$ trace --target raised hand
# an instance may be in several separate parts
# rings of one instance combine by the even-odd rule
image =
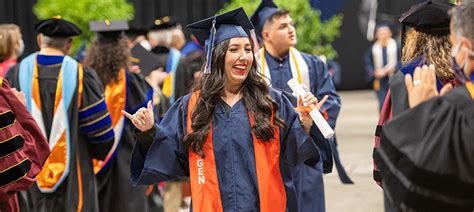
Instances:
[[[133,123],[136,128],[143,132],[146,131],[150,130],[154,125],[154,117],[152,101],[149,101],[147,107],[148,108],[140,108],[136,113],[132,115],[122,110],[122,114],[129,119]]]
[[[327,94],[320,102],[311,92],[307,92],[303,97],[303,99],[300,95],[298,98],[297,106],[297,111],[301,123],[306,132],[309,132],[310,128],[313,124],[313,121],[310,115],[310,113],[313,109],[317,109],[320,110],[323,104],[327,101],[328,97]]]
[[[409,105],[411,109],[412,108],[423,102],[432,98],[439,95],[436,85],[436,80],[435,67],[432,65],[428,66],[424,65],[423,67],[417,67],[414,72],[413,78],[408,73],[405,77],[405,82],[408,94]]]

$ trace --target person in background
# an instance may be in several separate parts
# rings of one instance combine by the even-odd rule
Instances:
[[[171,37],[167,61],[166,71],[168,75],[163,83],[163,93],[169,100],[171,104],[177,99],[189,93],[192,83],[192,79],[189,79],[189,75],[185,74],[188,72],[188,65],[186,59],[181,52],[181,50],[185,44],[185,38],[181,26],[177,23],[173,23],[169,29]],[[180,207],[186,208],[188,207],[184,201],[185,194],[184,190],[189,190],[189,185],[188,180],[174,180],[166,182],[164,190],[164,201],[163,203],[165,212],[170,212],[179,210]]]
[[[455,75],[452,69],[451,61],[450,57],[451,45],[449,41],[449,31],[450,17],[448,11],[454,7],[453,4],[435,1],[426,1],[412,6],[409,10],[402,14],[399,20],[403,25],[402,46],[402,67],[390,77],[389,85],[389,89],[380,113],[378,124],[375,130],[374,155],[381,143],[380,137],[381,129],[385,123],[405,112],[409,107],[408,96],[404,79],[406,74],[413,75],[416,67],[433,64],[436,68],[436,79],[437,89],[439,90],[446,84],[458,85]],[[374,164],[373,177],[376,183],[380,185],[383,178],[377,165],[376,159],[374,157]],[[385,195],[385,207],[386,211],[392,211],[391,201]]]
[[[157,54],[164,54],[168,53],[172,40],[172,31],[179,26],[175,20],[168,16],[166,16],[161,18],[155,19],[152,24],[147,35],[148,40],[150,45],[149,50]]]
[[[185,71],[178,71],[176,77],[177,91],[178,95],[183,95],[190,92],[195,83],[198,82],[200,77],[202,73],[202,68],[205,61],[205,54],[204,47],[200,45],[194,36],[191,36],[191,40],[183,47],[182,52],[184,57]]]
[[[19,192],[28,190],[35,183],[35,178],[42,169],[42,167],[48,157],[50,152],[48,143],[40,128],[25,107],[26,100],[24,94],[10,88],[7,81],[0,77],[0,178],[0,211],[11,212],[20,212],[19,201],[23,198],[18,198]]]
[[[389,88],[389,76],[393,75],[399,67],[399,58],[400,52],[396,41],[392,37],[392,33],[391,29],[389,25],[385,23],[379,23],[376,27],[375,34],[376,40],[372,45],[367,52],[365,56],[365,66],[367,73],[368,77],[373,84],[373,87],[376,92],[379,103],[379,111],[382,107]]]
[[[153,90],[153,96],[152,101],[154,109],[155,121],[160,122],[169,106],[168,100],[163,94],[160,86],[166,77],[167,75],[160,66],[161,61],[157,54],[144,48],[148,43],[146,36],[149,30],[135,24],[133,21],[129,21],[129,29],[125,33],[128,39],[128,42],[131,54],[129,62],[131,66],[139,66],[139,74],[146,80]],[[163,198],[158,185],[149,185],[146,191],[148,206],[148,211],[163,212]]]
[[[448,11],[456,5],[452,4],[429,1],[414,5],[401,16],[399,20],[408,30],[404,33],[403,38],[404,43],[402,49],[402,67],[398,70],[390,77],[389,88],[386,98],[381,110],[378,125],[375,131],[375,137],[374,152],[380,144],[380,131],[384,123],[397,116],[409,108],[406,87],[405,89],[404,75],[409,74],[413,74],[416,67],[420,66],[433,64],[436,68],[436,78],[438,91],[445,84],[451,84],[456,85],[456,82],[449,57],[451,48],[449,41],[449,28],[450,18]],[[380,185],[381,177],[377,167],[374,163],[373,179]]]
[[[169,107],[169,103],[167,99],[163,94],[161,89],[161,85],[166,78],[167,74],[161,66],[161,58],[156,54],[150,51],[148,51],[143,47],[142,42],[146,40],[145,36],[147,32],[147,30],[140,28],[133,24],[129,22],[130,28],[125,33],[128,39],[128,46],[130,49],[130,66],[138,65],[140,71],[140,75],[145,78],[148,83],[153,89],[153,103],[155,111],[155,116],[158,122],[159,122],[166,111]]]
[[[407,74],[404,79],[407,92],[409,109],[386,124],[382,129],[381,143],[375,154],[382,177],[382,183],[385,195],[390,203],[390,210],[397,211],[474,211],[474,205],[474,139],[474,15],[474,0],[463,0],[462,4],[451,9],[450,42],[453,47],[451,52],[452,66],[457,79],[461,85],[455,88],[448,83],[438,92],[435,65],[425,66],[416,68],[413,75]]]
[[[91,45],[86,57],[85,64],[96,70],[104,87],[105,100],[112,120],[112,125],[115,134],[115,138],[113,147],[109,152],[104,160],[94,160],[94,172],[97,178],[99,190],[99,208],[101,212],[113,211],[114,212],[126,212],[135,210],[140,211],[147,211],[148,205],[146,195],[146,187],[142,186],[132,187],[130,180],[130,157],[134,143],[133,132],[133,127],[121,113],[122,110],[133,113],[139,108],[145,105],[152,97],[152,89],[148,84],[139,74],[130,72],[128,68],[130,54],[127,37],[125,35],[124,31],[128,29],[128,23],[125,21],[116,21],[105,20],[101,21],[93,21],[88,24],[91,31],[96,33],[96,39]]]
[[[22,55],[25,47],[20,29],[17,25],[13,24],[0,24],[0,77],[3,77],[8,70],[17,63],[17,58]]]
[[[103,94],[103,86],[95,71],[82,65],[67,55],[72,45],[72,37],[81,34],[81,30],[72,23],[57,16],[40,22],[35,27],[38,33],[37,40],[41,50],[28,56],[17,65],[11,68],[5,76],[11,86],[25,94],[26,107],[36,121],[49,143],[51,153],[41,171],[36,178],[36,186],[32,186],[27,193],[26,198],[20,206],[21,210],[40,212],[83,211],[99,212],[96,179],[94,175],[92,160],[94,158],[104,160],[112,147],[114,139],[114,133],[111,120]]]
[[[162,88],[163,93],[169,100],[171,104],[177,99],[183,95],[188,93],[189,89],[186,89],[188,85],[183,85],[181,81],[176,81],[184,79],[177,79],[178,72],[186,72],[186,65],[184,62],[184,58],[181,51],[185,43],[185,38],[180,25],[176,24],[176,26],[168,29],[171,38],[169,46],[169,50],[166,57],[167,57],[165,71],[168,74],[163,83]]]
[[[263,0],[259,6],[255,11],[251,18],[253,24],[256,28],[256,37],[264,44],[260,50],[260,57],[261,75],[268,80],[272,88],[278,89],[289,95],[288,97],[295,107],[297,106],[296,98],[292,94],[293,92],[287,84],[290,79],[295,79],[308,91],[312,93],[321,101],[326,95],[328,99],[321,111],[329,125],[334,129],[341,105],[340,99],[337,93],[326,64],[322,61],[320,57],[298,51],[295,47],[297,43],[297,35],[293,20],[290,13],[287,10],[279,9],[273,1]],[[298,199],[304,207],[299,209],[301,211],[325,211],[325,206],[323,174],[332,172],[333,164],[334,160],[342,183],[353,183],[347,175],[339,159],[335,137],[328,139],[324,138],[312,119],[307,119],[301,119],[304,128],[308,131],[321,152],[322,158],[321,163],[314,167],[310,167],[303,164],[292,169],[292,174],[298,179],[295,186],[298,195]]]

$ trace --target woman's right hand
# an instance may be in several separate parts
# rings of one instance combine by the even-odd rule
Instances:
[[[132,115],[122,110],[122,114],[126,117],[133,123],[136,128],[143,132],[147,131],[153,128],[154,124],[154,117],[152,101],[149,101],[148,104],[147,108],[140,108],[136,113]]]

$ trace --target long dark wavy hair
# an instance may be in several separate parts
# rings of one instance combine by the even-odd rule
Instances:
[[[183,141],[185,146],[204,158],[203,146],[209,132],[212,119],[217,105],[221,99],[220,99],[224,92],[226,81],[224,66],[225,64],[225,58],[229,45],[230,40],[225,40],[215,46],[212,56],[212,73],[203,75],[198,83],[194,87],[194,91],[202,90],[198,99],[194,110],[192,113],[192,123],[191,125],[193,132],[186,135]],[[279,127],[286,127],[285,123],[278,117],[276,113],[278,106],[269,94],[269,88],[267,84],[257,71],[258,66],[254,55],[254,60],[249,73],[242,85],[241,92],[243,100],[248,111],[252,116],[254,120],[254,124],[251,130],[257,138],[267,142],[274,137],[274,131]],[[273,124],[270,121],[272,113],[274,113]]]
[[[91,45],[87,53],[85,60],[85,65],[89,67],[94,69],[98,75],[104,87],[111,82],[114,82],[118,80],[119,71],[123,68],[127,67],[128,57],[129,56],[128,49],[128,44],[126,38],[123,36],[116,41],[102,42],[94,41]]]

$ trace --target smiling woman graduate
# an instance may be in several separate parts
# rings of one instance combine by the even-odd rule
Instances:
[[[298,116],[288,99],[279,92],[271,89],[259,75],[248,33],[253,27],[243,9],[239,8],[192,24],[188,26],[201,44],[206,44],[207,61],[204,74],[193,93],[178,100],[168,111],[160,124],[155,125],[151,106],[147,109],[143,108],[133,115],[124,113],[138,129],[136,135],[137,141],[132,156],[131,172],[133,184],[150,184],[182,177],[191,177],[192,211],[298,211],[294,182],[289,169],[301,163],[314,164],[320,160],[319,150],[301,126]]]

